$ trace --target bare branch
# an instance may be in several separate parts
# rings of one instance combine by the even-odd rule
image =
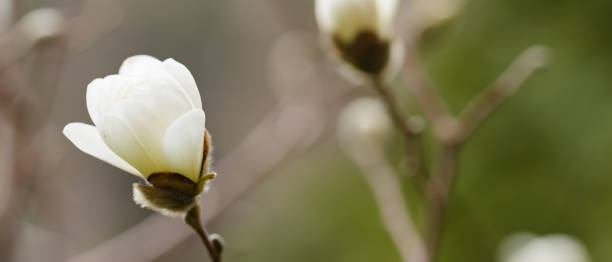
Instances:
[[[447,104],[444,100],[428,83],[422,70],[416,51],[410,43],[406,49],[404,72],[403,78],[406,82],[405,85],[412,94],[423,112],[433,125],[436,125],[440,120],[445,119],[452,115]]]
[[[449,198],[457,172],[458,159],[461,143],[467,139],[497,107],[518,90],[521,85],[537,70],[547,65],[549,58],[549,49],[541,46],[534,46],[525,50],[498,79],[492,86],[481,93],[461,114],[458,118],[448,117],[440,119],[435,126],[436,130],[435,134],[438,141],[436,168],[429,182],[427,190],[428,194],[428,223],[426,231],[426,240],[431,260],[435,261],[441,235],[443,231],[443,221],[446,211]]]
[[[549,63],[550,57],[550,51],[548,47],[540,46],[532,46],[523,51],[516,59],[500,76],[494,83],[475,98],[464,110],[459,116],[461,129],[457,141],[463,141],[469,137],[486,119],[489,115],[493,112],[509,97],[515,93],[532,75],[536,71],[544,67]]]
[[[436,167],[427,186],[427,221],[425,233],[426,237],[427,248],[430,257],[430,261],[435,261],[439,245],[440,239],[444,226],[443,222],[449,198],[455,178],[457,167],[459,148],[453,145],[440,144],[436,152],[437,160]]]
[[[424,175],[424,172],[420,154],[420,138],[418,135],[419,129],[411,126],[407,116],[402,113],[402,110],[390,91],[387,85],[375,78],[372,82],[373,89],[376,91],[383,101],[387,109],[387,111],[395,125],[401,133],[404,139],[407,162],[408,167],[411,173],[410,175]]]
[[[374,139],[370,139],[359,144],[359,148],[348,149],[347,151],[354,161],[361,169],[364,177],[371,189],[385,227],[387,231],[399,252],[404,262],[427,262],[426,246],[418,232],[405,202],[400,182],[384,157],[384,153],[380,145]]]

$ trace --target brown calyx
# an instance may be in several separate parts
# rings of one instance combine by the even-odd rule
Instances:
[[[339,50],[342,58],[350,63],[358,69],[372,75],[378,75],[384,70],[389,60],[390,44],[388,40],[381,39],[377,34],[371,31],[363,31],[357,35],[354,40],[348,43],[343,42],[336,36],[334,36],[333,41],[336,46]]]

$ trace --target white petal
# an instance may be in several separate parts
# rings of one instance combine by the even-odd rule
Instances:
[[[397,0],[377,0],[376,7],[377,8],[378,26],[379,33],[383,34],[385,36],[389,37],[393,30],[394,24],[394,19],[398,8],[398,4],[399,4]]]
[[[98,127],[106,144],[118,155],[137,169],[146,177],[154,173],[168,171],[163,154],[161,144],[166,127],[153,112],[136,100],[125,100],[115,106],[112,112],[106,115],[101,123]]]
[[[316,0],[315,5],[315,12],[316,20],[320,29],[321,30],[326,33],[332,33],[333,29],[333,16],[332,9],[333,11],[332,5],[334,0]]]
[[[202,109],[202,104],[200,94],[195,81],[190,71],[182,64],[178,62],[171,58],[164,60],[163,64],[170,75],[171,75],[179,82],[181,86],[190,97],[195,104],[196,108]]]
[[[129,78],[116,75],[111,75],[104,78],[99,78],[94,80],[87,86],[86,101],[89,114],[93,122],[97,125],[103,118],[105,113],[109,110],[110,106],[116,103],[129,92],[134,85],[132,80]]]
[[[132,91],[129,97],[126,101],[133,101],[143,106],[152,113],[153,113],[157,120],[166,128],[180,116],[192,109],[181,94],[175,88],[163,88],[146,88]],[[162,83],[150,83],[145,84],[151,87],[156,87],[164,84]]]
[[[373,31],[377,30],[377,17],[375,0],[320,0],[321,3],[317,5],[317,18],[322,29],[339,37],[342,41],[347,42],[351,41],[361,32],[365,30]]]
[[[90,155],[108,163],[125,171],[134,175],[142,176],[137,170],[114,153],[103,141],[98,131],[94,126],[82,123],[70,123],[64,127],[63,132],[66,137],[80,150]]]
[[[163,144],[163,148],[166,159],[171,172],[175,172],[184,175],[196,183],[199,178],[203,155],[203,151],[205,127],[205,115],[203,111],[199,109],[195,109],[185,114],[172,123],[166,132]]]
[[[147,55],[136,55],[126,58],[120,67],[119,72],[120,75],[149,75],[153,76],[165,73],[164,67],[161,67],[161,61],[154,57]]]
[[[146,55],[138,55],[127,58],[120,67],[119,75],[143,77],[149,79],[151,82],[166,83],[157,87],[166,88],[174,88],[182,94],[188,102],[191,108],[202,108],[201,101],[197,87],[195,86],[195,82],[189,71],[177,62],[163,62],[153,57]],[[184,71],[179,67],[182,66],[187,75],[186,76]],[[169,72],[168,67],[173,70]]]
[[[338,37],[345,42],[350,42],[361,32],[367,30],[374,31],[378,34],[385,37],[389,37],[393,30],[393,22],[398,4],[398,0],[317,0],[315,4],[315,12],[317,21],[320,28],[323,32],[331,34]]]

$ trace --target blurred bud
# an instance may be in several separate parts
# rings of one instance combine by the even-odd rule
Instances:
[[[20,21],[18,25],[27,35],[29,39],[36,41],[43,38],[54,37],[62,32],[65,21],[64,16],[57,10],[50,8],[40,8],[26,14]]]
[[[360,71],[370,75],[378,76],[397,70],[391,65],[398,65],[392,60],[402,57],[402,45],[394,35],[394,19],[398,4],[398,0],[318,0],[314,3],[317,22],[326,40],[330,42],[338,57]]]
[[[221,235],[214,233],[209,235],[209,238],[214,247],[217,252],[217,253],[222,254],[224,249],[225,244],[225,240],[224,239]]]
[[[505,239],[500,246],[499,260],[503,262],[589,262],[590,260],[585,247],[576,239],[567,235],[557,234],[539,237],[526,233],[519,233],[510,236]]]
[[[338,126],[338,134],[340,142],[345,150],[356,150],[363,149],[365,144],[370,144],[374,142],[378,142],[385,138],[392,126],[392,123],[385,109],[383,102],[376,98],[365,97],[356,99],[346,106],[340,115]]]

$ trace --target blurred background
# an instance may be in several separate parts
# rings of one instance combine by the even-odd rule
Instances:
[[[60,132],[67,122],[90,122],[85,103],[86,85],[93,79],[115,73],[125,57],[144,53],[163,59],[171,57],[188,66],[198,83],[207,117],[207,127],[212,135],[219,176],[213,191],[202,198],[210,202],[208,230],[223,235],[226,241],[225,261],[400,261],[399,255],[383,226],[370,190],[357,167],[341,150],[336,137],[337,114],[346,103],[359,96],[374,96],[372,91],[344,80],[321,48],[313,12],[313,2],[304,0],[199,0],[149,1],[0,0],[0,108],[2,112],[0,158],[0,254],[3,261],[201,261],[205,253],[199,240],[179,221],[162,217],[133,204],[131,184],[141,180],[78,151]],[[484,124],[466,145],[460,159],[459,175],[450,205],[438,261],[497,261],[498,247],[504,238],[520,230],[540,234],[563,233],[582,241],[593,261],[612,261],[612,117],[612,2],[607,0],[465,0],[454,17],[423,32],[418,48],[427,74],[455,113],[462,109],[469,100],[490,84],[523,49],[534,44],[548,45],[554,53],[552,65],[532,78]],[[20,35],[10,26],[34,9],[49,7],[59,10],[72,30],[59,58],[54,60],[53,40],[31,46],[9,40]],[[404,185],[408,202],[417,205],[411,197],[410,177],[401,176],[403,163],[399,133],[385,147]],[[405,90],[396,90],[407,108],[411,108],[412,99]],[[28,91],[41,94],[33,103],[28,99]],[[403,8],[399,20],[406,17],[411,12]],[[46,106],[31,110],[29,103]]]

